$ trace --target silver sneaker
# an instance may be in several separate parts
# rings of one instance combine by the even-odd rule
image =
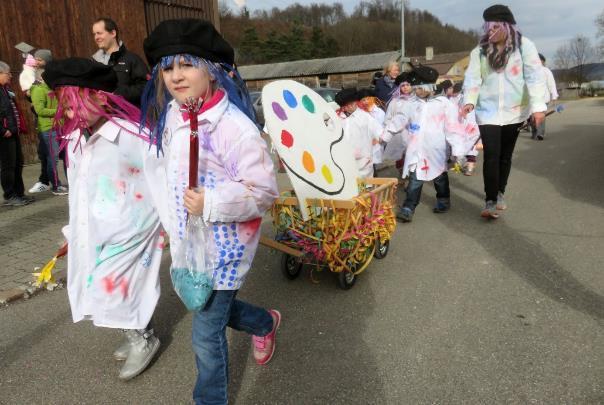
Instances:
[[[119,361],[123,361],[127,359],[129,353],[132,347],[130,340],[126,338],[118,348],[113,352],[113,356],[115,360]]]
[[[487,201],[486,202],[485,207],[481,212],[481,217],[492,219],[496,219],[499,218],[499,214],[496,207],[496,202],[491,200]]]
[[[120,371],[119,376],[120,380],[129,380],[135,377],[145,370],[158,350],[160,345],[159,339],[153,335],[153,330],[126,330],[126,336],[130,343],[131,347],[126,360]]]
[[[52,194],[55,195],[67,195],[68,193],[68,188],[64,186],[60,185],[59,186],[52,190]]]
[[[507,209],[507,205],[505,201],[503,193],[499,192],[497,198],[496,209],[499,210],[505,210]]]

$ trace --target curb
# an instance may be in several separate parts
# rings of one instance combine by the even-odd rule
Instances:
[[[35,287],[31,285],[24,285],[24,286],[3,291],[0,291],[0,307],[5,306],[12,302],[16,301],[20,299],[27,299],[36,294],[42,291],[49,290],[47,287],[43,286],[39,287]],[[54,273],[54,276],[57,284],[64,284],[67,274],[66,270],[61,270]]]

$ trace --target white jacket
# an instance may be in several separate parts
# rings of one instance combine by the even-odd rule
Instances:
[[[345,141],[352,147],[357,167],[361,178],[373,177],[373,155],[374,141],[379,141],[379,137],[382,131],[382,126],[368,113],[358,107],[351,115],[347,116],[343,113],[338,114],[342,120],[342,124]]]
[[[70,186],[69,201],[69,225],[63,229],[69,244],[67,288],[74,322],[89,318],[96,326],[127,329],[142,329],[148,325],[160,295],[159,271],[163,248],[163,233],[149,186],[146,180],[144,162],[149,149],[149,143],[110,121],[105,124],[86,141],[78,129],[69,135],[67,150],[69,160],[68,178]],[[138,134],[138,127],[118,119],[118,123]]]
[[[546,111],[544,96],[545,92],[545,81],[538,52],[533,42],[523,36],[520,48],[515,50],[509,57],[508,63],[501,72],[493,71],[480,47],[474,48],[470,55],[470,62],[465,74],[464,85],[464,105],[471,104],[475,107],[477,123],[481,125],[506,125],[524,122],[532,113]]]
[[[471,141],[467,139],[464,126],[460,121],[458,109],[444,95],[427,99],[416,98],[411,102],[406,104],[386,126],[382,137],[383,141],[388,141],[394,134],[403,133],[403,142],[405,150],[405,164],[402,177],[407,177],[410,171],[415,171],[418,180],[429,181],[437,177],[447,170],[448,149],[446,145],[450,145],[453,156],[459,157],[467,155]]]

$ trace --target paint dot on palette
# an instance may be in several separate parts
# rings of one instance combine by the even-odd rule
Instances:
[[[304,95],[301,100],[304,107],[308,112],[313,113],[315,112],[315,106],[311,99],[306,95]]]
[[[279,119],[283,121],[287,120],[287,116],[285,112],[281,106],[277,102],[273,102],[272,105],[273,110],[275,114]]]
[[[298,104],[296,99],[292,92],[291,92],[288,90],[283,90],[283,97],[285,101],[290,108],[294,108],[297,107]]]
[[[325,165],[323,165],[321,171],[323,176],[329,185],[333,183],[333,177],[331,172],[329,168]]]
[[[285,147],[290,148],[293,146],[294,140],[292,135],[286,130],[282,130],[281,135],[281,142]]]
[[[302,158],[302,162],[304,167],[309,173],[313,173],[315,171],[315,167],[314,160],[312,156],[308,151],[304,151]]]

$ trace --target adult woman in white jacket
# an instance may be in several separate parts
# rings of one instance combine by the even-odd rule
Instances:
[[[464,86],[464,115],[474,110],[484,146],[484,161],[483,170],[486,204],[480,215],[487,218],[498,218],[500,210],[506,209],[504,194],[511,167],[512,156],[521,123],[531,115],[538,125],[544,118],[546,107],[543,97],[545,87],[539,55],[534,44],[517,30],[515,19],[508,7],[501,5],[494,5],[484,11],[484,33],[478,46],[471,52],[469,65],[465,75]]]

